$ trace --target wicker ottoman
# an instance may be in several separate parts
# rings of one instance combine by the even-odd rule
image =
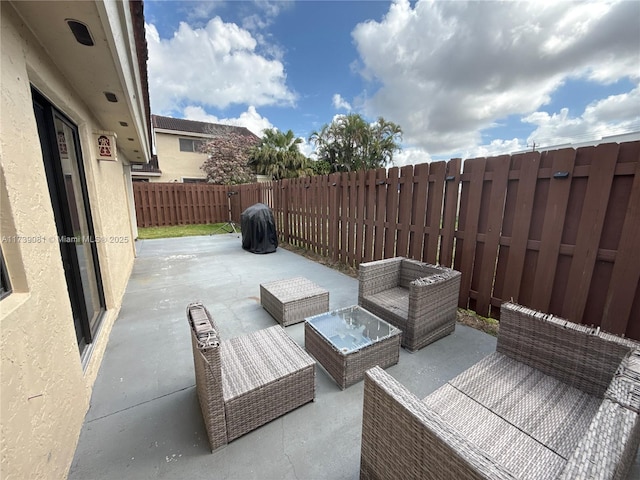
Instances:
[[[303,277],[297,277],[289,279],[276,281],[260,285],[260,294],[261,304],[282,326],[286,326],[301,322],[307,317],[328,311],[329,307],[329,292]]]

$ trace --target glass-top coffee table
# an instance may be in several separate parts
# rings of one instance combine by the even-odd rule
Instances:
[[[338,384],[343,389],[363,379],[365,371],[377,365],[384,368],[398,363],[401,337],[401,331],[395,327],[359,306],[352,306],[305,318],[305,349],[318,360],[318,361]]]

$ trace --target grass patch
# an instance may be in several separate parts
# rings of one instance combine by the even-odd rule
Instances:
[[[177,237],[209,235],[225,233],[233,233],[225,223],[219,223],[215,224],[180,225],[169,226],[153,227],[138,227],[138,239],[153,239]]]

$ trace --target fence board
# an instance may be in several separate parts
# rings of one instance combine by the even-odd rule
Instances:
[[[414,183],[412,203],[411,232],[410,230],[409,249],[408,256],[413,259],[422,260],[423,256],[422,252],[426,225],[427,197],[429,181],[429,176],[430,164],[424,163],[415,165],[414,170]]]
[[[396,256],[408,257],[408,252],[409,234],[411,226],[411,214],[413,195],[413,165],[408,165],[400,169],[399,197],[398,212],[397,237]]]
[[[551,299],[558,262],[560,243],[564,225],[571,186],[570,178],[575,161],[576,152],[572,149],[564,149],[547,153],[553,160],[550,176],[554,173],[561,173],[568,172],[569,178],[551,178],[542,232],[541,242],[532,290],[531,306],[535,309],[548,312]]]
[[[467,309],[470,305],[470,296],[472,277],[474,269],[474,260],[477,243],[477,236],[486,162],[486,158],[478,158],[471,161],[465,161],[463,174],[468,180],[463,179],[458,232],[456,246],[456,255],[454,264],[457,270],[461,272],[461,286],[459,298],[459,306]]]
[[[388,170],[387,202],[385,216],[385,235],[384,258],[390,258],[396,256],[396,230],[398,210],[398,192],[399,178],[398,180],[399,170],[396,166]]]
[[[329,176],[329,222],[328,226],[329,230],[329,255],[334,262],[338,260],[339,256],[339,245],[340,223],[341,223],[340,214],[341,209],[339,192],[341,191],[341,178],[339,174],[335,173]]]
[[[580,322],[598,324],[606,330],[640,339],[640,255],[636,254],[640,230],[640,141],[583,148],[465,160],[463,174],[461,159],[365,172],[355,172],[232,187],[239,195],[227,198],[228,187],[196,184],[134,184],[134,197],[139,226],[228,221],[229,213],[236,222],[244,208],[260,201],[272,207],[280,240],[304,247],[356,268],[360,262],[401,255],[456,268],[463,273],[459,304],[498,318],[500,303],[512,299],[519,303]],[[568,172],[564,179],[553,175],[558,172]]]
[[[455,232],[457,228],[459,207],[458,204],[461,185],[461,159],[457,158],[447,162],[447,171],[445,179],[446,183],[445,190],[445,198],[443,210],[442,229],[442,239],[438,262],[443,266],[452,267],[454,264],[454,254]]]
[[[364,242],[363,261],[366,262],[372,261],[374,257],[373,252],[374,231],[375,217],[376,193],[376,170],[372,169],[367,171],[365,177],[366,181],[365,200],[366,201]]]
[[[512,163],[514,170],[518,173],[518,177],[510,181],[507,187],[507,198],[505,202],[505,213],[506,219],[503,225],[503,235],[508,238],[508,246],[500,247],[500,255],[494,290],[499,298],[518,301],[523,273],[535,194],[540,160],[540,152],[530,152],[523,155],[517,155]]]
[[[634,146],[636,161],[635,173],[626,210],[626,214],[612,272],[611,280],[606,295],[603,318],[601,325],[602,329],[620,334],[626,334],[636,339],[640,339],[640,313],[637,307],[640,285],[640,256],[638,252],[638,241],[640,234],[640,142],[635,142]],[[635,322],[629,322],[632,318]],[[620,150],[627,146],[623,145]]]
[[[427,202],[426,235],[424,238],[424,247],[422,255],[422,260],[429,263],[436,264],[438,261],[438,251],[440,244],[441,233],[440,230],[442,221],[445,180],[447,167],[445,162],[437,162],[432,165],[430,170]]]
[[[618,144],[605,144],[597,147],[583,149],[582,154],[588,154],[591,166],[574,250],[561,314],[568,319],[582,319],[590,287],[606,213],[611,190],[618,153]]]
[[[488,171],[494,172],[490,184],[490,199],[487,208],[488,218],[482,233],[486,233],[480,261],[480,268],[477,274],[478,281],[476,305],[476,312],[483,316],[489,316],[491,300],[493,291],[493,280],[495,276],[495,269],[504,214],[504,208],[511,157],[507,155],[487,160]],[[474,265],[474,275],[477,270]]]
[[[357,195],[356,212],[356,221],[355,226],[356,230],[355,243],[355,266],[362,262],[363,246],[364,242],[365,214],[366,175],[366,171],[358,171],[356,174]]]
[[[225,187],[218,185],[189,184],[175,183],[159,183],[134,182],[133,187],[137,221],[138,227],[166,226],[183,224],[216,223],[226,221],[226,206],[224,207],[225,215],[221,215],[223,206],[216,200],[221,192],[225,193]]]
[[[351,266],[349,253],[350,237],[351,230],[350,232],[349,224],[351,220],[351,203],[349,199],[349,193],[351,190],[351,181],[350,174],[340,174],[341,184],[341,189],[339,193],[340,201],[340,230],[341,228],[339,239],[340,256],[340,261]]]
[[[387,195],[387,176],[386,169],[381,168],[376,170],[375,187],[374,193],[376,198],[375,225],[375,234],[373,259],[378,260],[383,259],[383,253],[385,234],[385,222]]]

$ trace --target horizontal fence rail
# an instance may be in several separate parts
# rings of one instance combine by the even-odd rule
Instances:
[[[266,203],[274,213],[280,240],[357,267],[360,263],[399,255],[451,267],[462,272],[459,307],[471,309],[484,316],[499,318],[500,303],[509,300],[580,323],[597,326],[607,331],[640,340],[640,141],[580,148],[450,161],[293,179],[228,187],[224,186],[187,184],[133,184],[139,225],[186,223],[213,223],[231,220],[238,222],[242,211],[255,203]]]
[[[201,224],[227,222],[229,215],[229,199],[227,194],[229,190],[227,186],[191,183],[173,183],[133,182],[134,203],[136,208],[137,226],[142,227]]]

